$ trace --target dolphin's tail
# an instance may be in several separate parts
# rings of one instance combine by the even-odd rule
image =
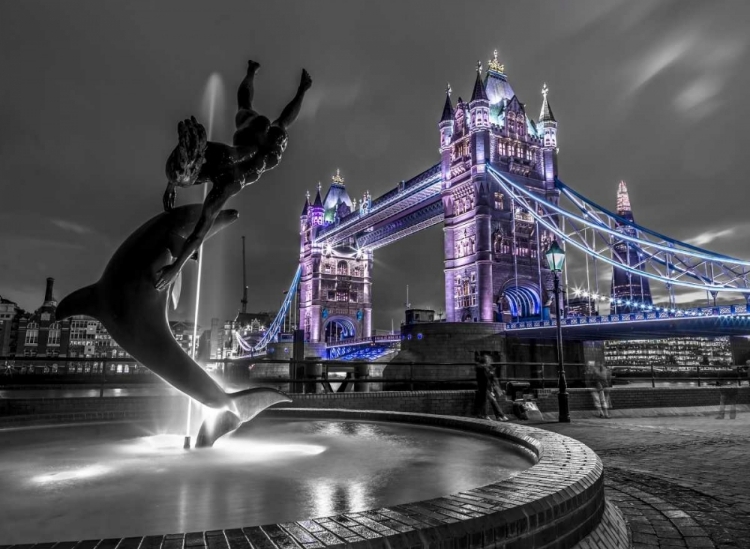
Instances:
[[[96,285],[90,285],[74,292],[65,297],[59,304],[55,313],[57,319],[62,320],[74,315],[87,315],[95,318],[99,318],[99,300]]]
[[[270,388],[250,388],[230,394],[229,396],[232,401],[232,405],[235,413],[243,423],[252,419],[262,411],[267,408],[275,404],[283,402],[292,402],[292,400],[286,393]]]
[[[223,411],[214,417],[205,420],[201,426],[196,442],[196,447],[211,447],[222,436],[237,429],[242,424],[252,419],[262,411],[272,405],[283,402],[292,402],[291,398],[283,392],[268,388],[253,388],[236,392],[228,395],[231,401],[232,409]]]

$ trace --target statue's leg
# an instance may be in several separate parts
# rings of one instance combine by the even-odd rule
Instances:
[[[303,69],[299,86],[294,98],[292,100],[283,110],[278,119],[273,122],[272,124],[280,127],[285,130],[292,125],[297,118],[299,114],[304,96],[305,92],[312,86],[312,80],[307,71]]]
[[[257,62],[250,60],[248,62],[247,74],[240,84],[237,94],[238,110],[252,110],[252,104],[254,93],[254,78],[260,66]]]

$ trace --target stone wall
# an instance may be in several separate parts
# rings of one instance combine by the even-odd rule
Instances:
[[[0,399],[0,427],[20,423],[98,420],[103,419],[130,419],[142,417],[184,417],[186,398],[179,396],[157,397],[134,397],[15,399]],[[475,390],[457,390],[453,391],[393,391],[364,393],[294,394],[292,403],[285,403],[284,408],[304,408],[391,411],[459,416],[472,416]],[[717,406],[719,402],[719,388],[715,387],[689,388],[615,388],[610,391],[613,409],[670,408],[705,406]],[[569,402],[571,411],[594,410],[591,391],[584,389],[569,389]],[[541,412],[557,412],[557,394],[553,393],[536,400]],[[738,388],[737,404],[750,404],[750,386]],[[510,412],[510,401],[505,401],[506,414]]]
[[[708,406],[718,406],[720,399],[720,391],[718,387],[707,387],[671,388],[667,387],[647,388],[618,388],[611,389],[610,393],[613,409],[672,408]],[[591,391],[586,389],[569,389],[569,402],[571,411],[590,410],[595,410]],[[558,408],[557,392],[536,400],[541,412],[557,412]],[[738,391],[737,404],[750,404],[750,387],[740,387]]]

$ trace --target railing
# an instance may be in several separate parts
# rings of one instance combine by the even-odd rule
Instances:
[[[595,316],[566,317],[561,319],[561,326],[568,326],[617,323],[664,319],[698,318],[705,317],[724,317],[736,315],[750,315],[747,305],[731,305],[712,307],[702,307],[690,309],[668,310],[656,310],[660,307],[652,306],[643,312]],[[556,325],[554,320],[535,320],[529,321],[506,323],[505,330],[531,329],[545,327],[552,327]]]
[[[217,377],[229,383],[286,385],[293,392],[332,392],[331,383],[344,383],[348,390],[363,391],[374,384],[381,384],[389,390],[454,389],[474,389],[477,379],[472,375],[425,375],[425,368],[466,368],[473,372],[474,362],[447,362],[443,363],[350,361],[313,359],[303,360],[256,360],[245,358],[209,361],[209,365]],[[162,380],[132,359],[112,358],[64,358],[0,357],[0,387],[51,385],[95,385],[101,388],[100,397],[105,387],[126,386],[136,383],[163,384]],[[612,379],[614,386],[630,382],[651,382],[652,388],[659,382],[695,383],[699,386],[730,382],[740,385],[748,378],[747,367],[726,367],[696,366],[694,372],[690,371],[677,375],[656,365],[625,372],[620,368],[614,368]],[[557,363],[494,362],[493,367],[501,384],[529,383],[532,389],[555,388],[558,381]],[[580,363],[566,363],[565,370],[568,386],[572,388],[587,386],[588,377],[585,365]],[[401,375],[382,377],[370,374],[371,365],[401,368]],[[285,365],[284,375],[271,376],[257,375],[257,367],[263,365]]]
[[[325,343],[327,347],[350,346],[370,343],[387,342],[397,342],[401,341],[401,334],[389,334],[387,335],[383,335],[361,338],[329,342]]]

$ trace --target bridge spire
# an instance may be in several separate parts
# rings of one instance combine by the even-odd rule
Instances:
[[[449,122],[453,120],[454,113],[451,98],[451,94],[452,90],[449,82],[446,89],[446,97],[444,106],[440,122]]]
[[[470,102],[479,101],[477,100],[489,101],[481,75],[482,69],[481,61],[478,61],[477,66],[477,72],[473,91]]]
[[[308,212],[310,204],[309,200],[310,198],[310,194],[308,190],[306,193],[306,199],[301,213],[301,217],[306,217],[308,214]]]
[[[539,122],[557,122],[554,116],[548,101],[547,94],[548,96],[549,88],[545,82],[542,88],[543,102],[539,118]]]

